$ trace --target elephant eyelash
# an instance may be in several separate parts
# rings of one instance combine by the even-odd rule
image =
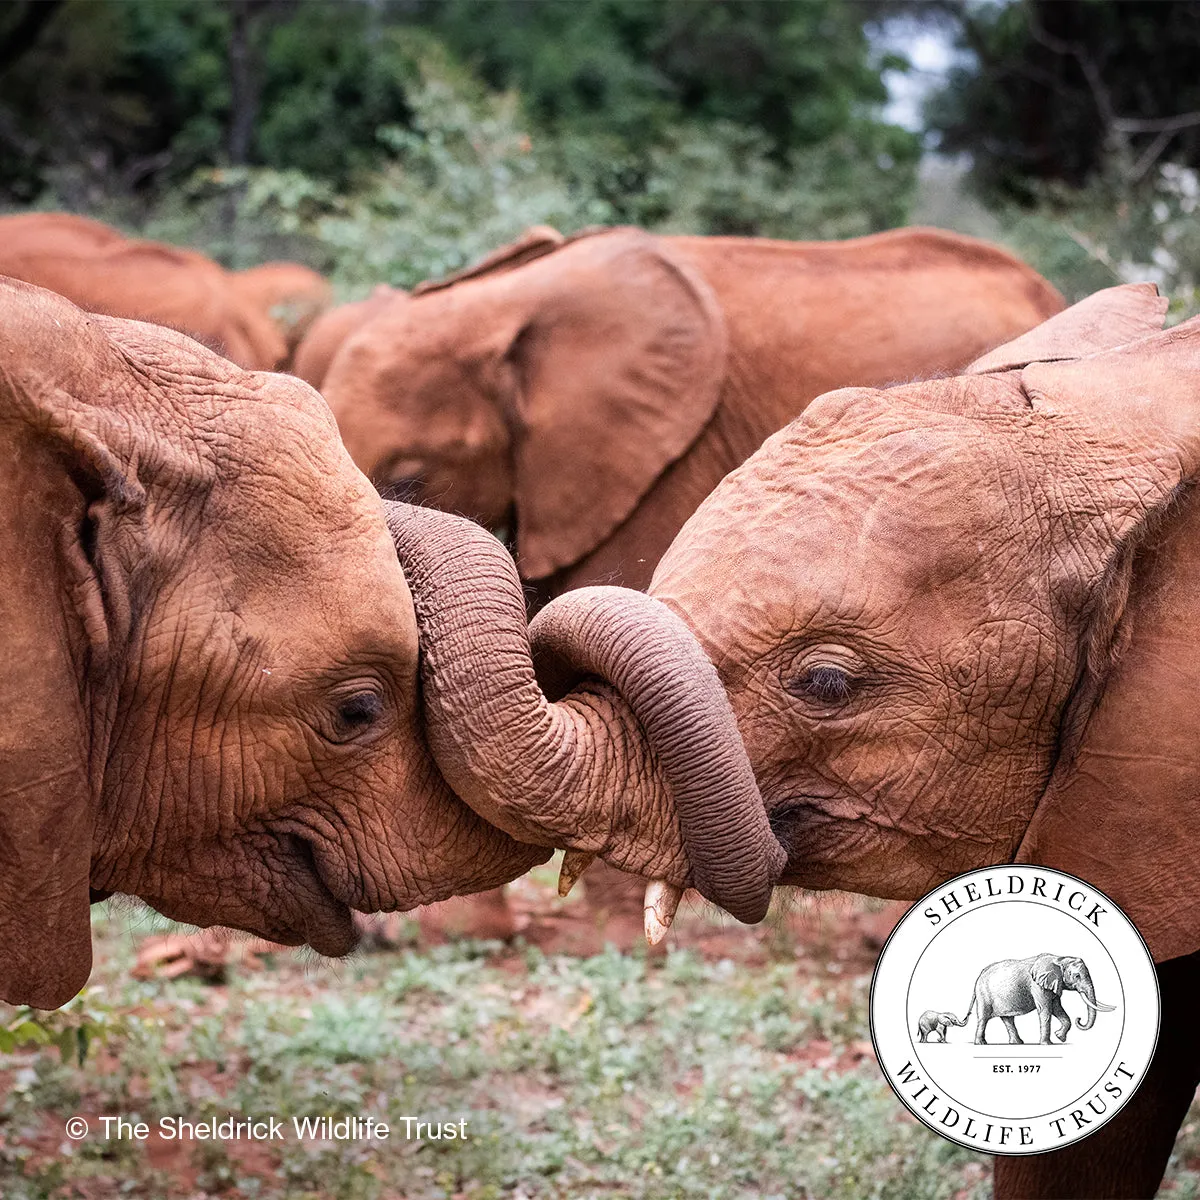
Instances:
[[[829,665],[818,665],[808,669],[789,683],[786,689],[793,695],[825,705],[841,704],[850,698],[854,681],[849,673],[840,667]]]

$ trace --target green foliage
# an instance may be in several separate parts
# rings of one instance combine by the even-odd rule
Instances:
[[[248,166],[230,170],[225,155],[234,105],[230,63],[234,6],[194,0],[68,0],[0,84],[0,188],[13,200],[94,211],[151,234],[204,246],[233,266],[287,241],[307,262],[333,268],[346,285],[358,289],[383,278],[402,285],[455,268],[540,220],[568,230],[591,224],[633,222],[654,228],[817,237],[871,231],[904,219],[919,148],[915,135],[879,121],[886,61],[871,52],[860,13],[836,0],[767,4],[744,0],[433,0],[309,0],[245,6],[245,43],[257,104]]]
[[[935,159],[923,164],[912,219],[1003,243],[1050,280],[1073,303],[1095,291],[1124,282],[1154,281],[1171,301],[1168,320],[1173,322],[1200,312],[1200,178],[1194,169],[1165,162],[1140,183],[1132,186],[1116,164],[1102,169],[1081,189],[1058,183],[1036,184],[1031,203],[1002,202],[984,209],[962,165]]]
[[[25,1007],[16,1008],[6,1022],[0,1026],[0,1054],[10,1054],[25,1047],[52,1046],[58,1049],[63,1063],[74,1063],[82,1068],[94,1040],[102,1041],[123,1031],[122,1021],[107,1003],[85,989],[69,1002],[57,1010],[46,1012]]]
[[[806,238],[850,236],[888,227],[904,220],[916,170],[913,142],[885,126],[863,127],[857,141],[846,135],[774,156],[764,134],[728,122],[676,126],[647,152],[621,158],[621,148],[602,137],[562,136],[534,132],[514,92],[491,92],[460,66],[437,41],[428,38],[407,44],[409,124],[382,128],[377,136],[388,157],[346,192],[296,170],[224,169],[197,173],[169,206],[160,205],[145,231],[170,240],[202,245],[231,265],[242,266],[272,240],[290,242],[294,254],[331,273],[344,296],[362,294],[380,280],[404,287],[451,272],[540,223],[568,232],[596,224],[632,223],[654,230]],[[231,234],[221,234],[229,204],[236,215]]]
[[[484,79],[496,89],[516,88],[525,97],[531,118],[549,130],[581,136],[604,134],[629,151],[649,148],[664,128],[684,121],[733,124],[763,135],[772,153],[781,156],[855,128],[866,112],[886,101],[880,68],[900,64],[874,61],[863,28],[863,14],[838,0],[764,4],[753,0],[600,0],[427,0],[417,11],[457,54],[478,67]]]
[[[1193,168],[1167,163],[1158,168],[1146,181],[1131,187],[1116,169],[1099,173],[1082,189],[1051,183],[1035,189],[1036,202],[1030,207],[1011,206],[1003,212],[1006,240],[1057,284],[1072,301],[1115,283],[1153,281],[1171,301],[1170,320],[1177,320],[1200,311],[1200,223],[1196,220],[1200,199],[1200,177]]]
[[[843,977],[810,960],[750,966],[673,950],[661,965],[610,949],[588,960],[512,953],[477,943],[308,966],[293,962],[270,972],[234,973],[227,987],[209,988],[190,981],[136,982],[127,977],[133,950],[129,919],[98,912],[95,927],[99,981],[125,1023],[110,1039],[108,1070],[82,1070],[33,1045],[0,1059],[15,1080],[0,1108],[0,1192],[7,1197],[91,1189],[98,1194],[174,1195],[186,1171],[202,1194],[235,1194],[273,1200],[301,1196],[479,1200],[702,1197],[730,1200],[809,1195],[838,1200],[920,1200],[953,1194],[983,1200],[987,1168],[978,1157],[948,1145],[916,1123],[892,1097],[869,1056],[865,1021],[866,975]],[[69,1154],[38,1155],[38,1131],[52,1131],[58,1147],[65,1118],[80,1113],[113,1113],[152,1124],[165,1115],[200,1121],[229,1115],[282,1118],[354,1114],[390,1123],[394,1135],[380,1143],[277,1142],[278,1164],[243,1144],[196,1143],[162,1172],[142,1143],[104,1141],[97,1128]],[[402,1137],[405,1116],[432,1122],[468,1122],[468,1140],[411,1142]]]
[[[376,6],[355,2],[332,5],[305,0],[291,18],[270,31],[263,57],[262,110],[257,129],[257,161],[279,170],[294,170],[344,188],[356,174],[374,168],[382,155],[376,132],[382,127],[405,124],[410,116],[405,92],[413,77],[411,52],[405,48],[409,40],[401,31],[382,27]]]
[[[47,187],[70,207],[87,209],[111,195],[138,187],[152,174],[177,178],[220,151],[227,92],[225,77],[225,8],[192,0],[128,0],[120,4],[67,0],[49,21],[33,48],[0,74],[0,186],[17,200],[30,201]]]

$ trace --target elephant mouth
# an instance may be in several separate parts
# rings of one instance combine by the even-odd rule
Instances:
[[[355,949],[358,939],[349,906],[338,898],[321,876],[312,846],[300,835],[276,833],[240,842],[231,856],[228,844],[220,848],[223,871],[184,888],[159,891],[139,886],[136,895],[171,920],[204,928],[217,926],[237,929],[285,946],[311,945],[320,955],[340,958]],[[253,877],[259,885],[247,891],[245,879]],[[219,892],[222,902],[214,903],[211,897]]]
[[[285,855],[290,859],[288,878],[293,900],[284,916],[284,936],[264,935],[284,944],[307,944],[326,957],[341,957],[351,952],[359,942],[350,906],[338,898],[322,876],[312,844],[304,838],[290,833],[286,839]]]
[[[842,801],[827,795],[798,795],[792,792],[785,800],[767,803],[771,831],[787,852],[787,863],[778,884],[817,890],[854,891],[889,899],[912,900],[954,873],[977,865],[982,853],[974,839],[944,837],[929,829],[918,832],[879,822],[873,813],[856,801]]]

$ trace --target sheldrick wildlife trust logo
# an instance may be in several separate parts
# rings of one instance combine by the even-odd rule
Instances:
[[[883,948],[873,979],[870,1006],[872,1036],[881,1069],[904,1105],[930,1129],[963,1146],[995,1154],[1039,1154],[1080,1140],[1103,1126],[1127,1103],[1149,1067],[1158,1037],[1160,1014],[1158,985],[1152,959],[1137,929],[1111,899],[1078,878],[1048,869],[1025,865],[1005,865],[963,874],[929,893],[904,916]]]

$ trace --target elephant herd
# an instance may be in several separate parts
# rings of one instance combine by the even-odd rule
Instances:
[[[500,886],[563,848],[565,888],[593,862],[646,880],[646,932],[659,938],[688,886],[743,921],[759,921],[779,884],[910,899],[961,871],[1013,860],[1077,872],[1125,907],[1161,965],[1163,1033],[1147,1080],[1114,1121],[1074,1148],[996,1164],[998,1196],[1152,1195],[1200,1076],[1200,1046],[1190,1020],[1200,944],[1195,817],[1200,791],[1200,491],[1200,318],[1163,331],[1166,303],[1151,284],[1114,287],[1065,310],[1054,288],[1007,253],[969,238],[916,228],[829,244],[538,228],[449,279],[313,315],[323,299],[287,302],[184,250],[150,266],[153,248],[66,216],[59,251],[42,216],[0,218],[0,376],[8,520],[1,525],[0,996],[52,1008],[77,992],[90,971],[88,902],[118,891],[182,921],[230,925],[337,956],[355,944],[351,912],[395,910]],[[125,269],[138,288],[124,309],[116,285]]]

